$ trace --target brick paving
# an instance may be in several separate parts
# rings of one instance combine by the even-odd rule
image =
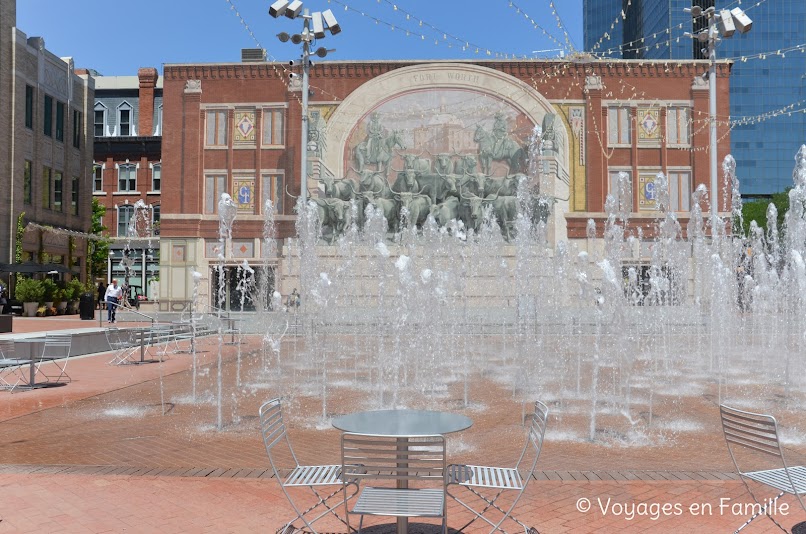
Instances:
[[[210,400],[219,341],[212,337],[200,343],[198,397],[204,402],[188,403],[191,356],[173,353],[164,363],[140,366],[108,366],[109,354],[74,359],[68,364],[73,381],[68,386],[21,393],[0,392],[0,532],[227,532],[276,531],[292,513],[271,474],[257,428],[257,407],[272,391],[242,383],[245,394],[225,406],[225,425],[221,432],[214,431],[216,404]],[[536,476],[515,514],[542,532],[720,532],[736,530],[746,517],[727,506],[750,502],[750,496],[734,474],[720,434],[714,400],[703,397],[683,407],[703,420],[703,429],[670,443],[646,447],[619,447],[547,439]],[[450,460],[470,461],[481,448],[491,451],[486,463],[511,464],[521,441],[520,412],[503,400],[501,406],[489,402],[486,411],[469,413],[475,426],[461,434]],[[338,432],[326,425],[313,425],[309,422],[321,409],[317,399],[296,399],[288,406],[289,434],[303,462],[338,462]],[[14,333],[91,327],[91,321],[58,318],[14,319]],[[787,528],[806,519],[806,515],[791,498],[789,511],[776,516]],[[356,403],[349,392],[334,393],[329,413],[343,413]],[[778,531],[771,521],[759,519],[743,531],[749,534]],[[453,503],[449,509],[449,525],[457,528],[467,516]],[[255,365],[252,354],[257,348],[251,343],[241,346],[244,368]],[[804,446],[788,447],[794,461],[803,463]],[[227,347],[224,356],[231,371],[235,347]],[[325,529],[343,532],[338,523],[319,523]],[[389,518],[365,522],[370,525],[389,524]],[[466,532],[488,532],[471,526]],[[366,529],[369,534],[389,529]],[[229,375],[226,380],[233,386],[236,379]],[[588,502],[591,510],[578,511]],[[489,396],[507,399],[507,394]]]

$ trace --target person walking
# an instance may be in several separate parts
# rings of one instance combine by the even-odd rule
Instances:
[[[107,288],[105,294],[105,300],[107,304],[108,318],[108,323],[116,323],[116,311],[122,295],[122,288],[118,284],[117,279],[113,279],[111,284]]]
[[[104,304],[106,296],[106,290],[107,286],[105,285],[103,281],[99,281],[97,291],[97,305],[99,310],[104,310]]]

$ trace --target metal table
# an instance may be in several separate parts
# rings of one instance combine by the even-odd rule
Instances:
[[[19,343],[30,344],[29,355],[29,378],[28,383],[18,386],[18,389],[26,390],[50,387],[61,385],[64,383],[46,382],[37,384],[35,380],[36,370],[36,364],[40,361],[45,341],[45,337],[35,337],[29,338],[14,339],[14,343]]]
[[[332,426],[345,432],[383,436],[397,437],[399,445],[402,450],[408,449],[410,438],[421,436],[440,434],[442,435],[462,431],[472,426],[472,420],[464,415],[446,412],[402,409],[404,410],[386,410],[359,412],[346,415],[333,419]],[[397,534],[408,534],[408,517],[397,517]],[[407,488],[407,481],[400,481],[398,487]]]

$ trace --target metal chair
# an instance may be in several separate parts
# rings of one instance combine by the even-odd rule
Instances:
[[[413,517],[442,518],[442,534],[447,534],[446,477],[447,472],[445,438],[441,435],[429,435],[413,438],[344,433],[342,437],[342,473],[345,478],[356,479],[359,483],[364,480],[396,480],[396,487],[363,487],[352,510],[347,507],[346,486],[344,503],[347,516],[348,531],[352,531],[349,525],[350,515],[360,515],[358,534],[362,531],[364,515],[399,517]],[[409,482],[439,481],[439,488],[409,488]]]
[[[264,402],[259,411],[262,437],[274,475],[296,514],[294,518],[285,524],[285,529],[293,531],[293,523],[299,518],[312,533],[318,532],[311,525],[328,514],[332,514],[343,523],[347,524],[336,512],[333,506],[328,505],[328,501],[342,491],[344,486],[341,476],[342,470],[340,465],[300,465],[289,440],[284,422],[280,397]],[[294,501],[288,491],[289,488],[309,488],[316,497],[317,502],[305,510],[301,510]],[[288,468],[281,468],[278,464],[278,457],[282,453],[274,449],[281,443],[285,443],[285,449],[294,465]],[[335,491],[324,497],[317,488],[336,485]],[[356,487],[351,497],[357,493],[358,488],[353,480],[345,483]],[[326,510],[310,518],[308,517],[322,507]],[[283,477],[281,471],[287,474]]]
[[[36,372],[42,376],[49,382],[70,382],[72,378],[65,372],[71,351],[72,339],[72,334],[49,334],[46,335],[42,354],[36,360]],[[44,364],[53,363],[54,368],[58,369],[58,373],[50,373],[51,367]]]
[[[490,534],[495,533],[508,518],[522,527],[527,534],[533,530],[513,516],[512,512],[522,496],[529,482],[533,478],[535,469],[542,447],[547,423],[548,407],[537,400],[527,431],[526,442],[519,458],[514,467],[500,467],[476,465],[451,464],[448,468],[448,495],[454,500],[475,515],[473,519],[458,530],[462,531],[479,518],[492,526]],[[458,486],[468,490],[484,503],[484,508],[479,512],[450,491],[451,486]],[[509,507],[505,509],[497,504],[497,500],[505,491],[514,491],[518,493]],[[485,516],[489,512],[500,514],[500,519],[496,522]],[[494,490],[495,494],[490,498],[479,490]]]
[[[0,389],[8,389],[12,391],[22,382],[27,382],[27,378],[22,367],[30,365],[31,360],[27,359],[17,359],[13,340],[0,340]]]
[[[806,506],[802,496],[806,496],[806,466],[789,466],[784,457],[778,436],[777,422],[773,416],[739,410],[723,404],[720,408],[722,427],[729,453],[736,469],[746,488],[758,506],[753,514],[735,533],[739,532],[763,513],[782,531],[787,532],[769,513],[768,509],[775,506],[778,499],[786,494],[794,495],[806,513]],[[772,499],[759,500],[749,484],[748,479],[779,491],[778,495]],[[763,466],[769,466],[773,461],[777,467],[769,469],[745,471],[740,467],[740,463],[747,467],[755,468]]]
[[[134,354],[140,348],[139,339],[137,335],[137,331],[129,329],[109,328],[105,330],[108,345],[113,352],[113,357],[108,363],[112,365],[131,364],[138,363],[134,358]]]

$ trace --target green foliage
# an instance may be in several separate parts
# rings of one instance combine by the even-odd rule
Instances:
[[[78,279],[74,278],[66,283],[65,290],[65,300],[70,301],[76,301],[80,299],[80,295],[84,292],[85,285]]]
[[[44,299],[45,289],[41,281],[28,278],[22,278],[17,281],[15,289],[15,298],[20,301],[25,302],[42,302]]]
[[[758,226],[766,231],[767,227],[767,210],[770,203],[774,204],[778,212],[777,225],[779,233],[783,233],[783,227],[784,217],[789,208],[789,190],[792,188],[788,188],[783,192],[773,193],[771,200],[757,200],[744,203],[742,207],[743,227],[744,236],[748,234],[751,221],[755,220]]]
[[[57,284],[53,281],[49,279],[42,280],[42,285],[44,289],[44,293],[43,300],[46,302],[51,302],[56,299],[56,295],[58,288]]]
[[[105,272],[107,265],[110,241],[109,239],[101,239],[97,240],[88,240],[88,258],[87,265],[88,271],[87,275],[88,282],[94,280]],[[107,235],[107,227],[102,225],[101,221],[107,209],[99,202],[97,198],[92,198],[92,211],[91,224],[89,233],[100,236]]]

